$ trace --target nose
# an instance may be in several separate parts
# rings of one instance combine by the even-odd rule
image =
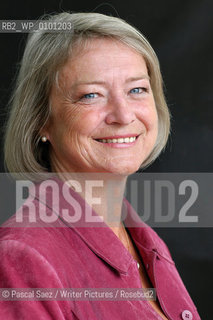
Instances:
[[[117,97],[112,97],[109,102],[107,108],[108,106],[107,115],[105,121],[108,124],[115,124],[126,125],[132,123],[136,118],[135,112],[133,106],[129,104],[125,97],[119,96]]]

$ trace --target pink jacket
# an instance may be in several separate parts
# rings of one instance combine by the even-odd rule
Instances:
[[[74,207],[68,205],[61,192],[62,182],[59,182],[59,205],[57,211],[52,203],[51,190],[47,191],[46,197],[42,198],[38,194],[39,183],[37,186],[35,199],[31,202],[35,207],[36,221],[30,223],[28,217],[30,211],[26,205],[22,207],[24,215],[24,221],[21,227],[17,227],[18,223],[15,215],[6,222],[0,229],[0,288],[7,288],[142,288],[137,263],[109,227],[101,220],[93,226],[88,223],[88,227],[68,223],[61,216],[62,209],[68,209],[71,215]],[[168,249],[164,243],[152,229],[143,223],[128,202],[123,200],[128,213],[125,222],[133,240],[139,251],[151,282],[156,290],[161,307],[168,319],[177,320],[196,320],[200,319],[196,309],[176,269]],[[47,301],[4,301],[1,297],[0,306],[0,318],[4,320],[77,320],[134,320],[161,319],[147,301],[139,300],[123,301],[119,300],[91,301],[70,300],[62,301],[55,300]],[[86,204],[79,194],[70,189],[69,191],[75,204],[79,204],[82,210],[82,219],[84,219]],[[56,215],[56,221],[46,224],[41,217],[44,211],[51,215]],[[96,212],[92,212],[93,216],[97,216]]]

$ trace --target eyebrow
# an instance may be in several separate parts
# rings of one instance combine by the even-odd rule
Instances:
[[[135,77],[131,77],[126,80],[126,82],[131,82],[145,79],[150,80],[150,77],[147,75],[140,75],[142,76]]]
[[[74,84],[73,87],[76,87],[80,85],[92,85],[97,84],[104,85],[107,83],[104,81],[99,80],[96,80],[92,81],[79,81]],[[150,80],[150,77],[147,75],[142,75],[140,76],[127,78],[125,82],[127,83],[136,81],[143,80],[145,79]]]

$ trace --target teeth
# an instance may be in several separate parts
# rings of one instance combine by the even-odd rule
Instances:
[[[127,138],[122,138],[114,139],[116,138],[110,139],[99,139],[100,142],[105,143],[131,143],[135,141],[136,139],[136,137],[125,137]]]

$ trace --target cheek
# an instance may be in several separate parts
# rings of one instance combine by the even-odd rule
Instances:
[[[158,116],[156,108],[154,108],[154,109],[150,114],[149,120],[150,122],[150,127],[156,130],[157,132],[158,130]]]
[[[74,106],[69,106],[63,105],[61,109],[62,110],[57,110],[52,116],[50,128],[50,133],[54,141],[60,139],[64,141],[71,137],[74,134],[80,130],[81,126],[81,112],[79,112],[78,108]]]
[[[139,109],[138,117],[139,121],[141,121],[145,127],[147,132],[158,130],[158,116],[157,111],[155,106],[154,104],[151,108],[150,106],[144,107]]]
[[[151,139],[154,145],[156,143],[158,134],[158,117],[157,110],[155,109],[150,113],[149,120],[149,130]]]
[[[82,108],[81,106],[81,112],[76,113],[72,122],[74,124],[72,125],[73,131],[74,131],[78,133],[79,135],[87,137],[92,136],[96,128],[100,127],[100,125],[102,122],[103,117],[102,112],[101,114],[99,110],[90,109]]]
[[[92,136],[92,135],[94,131],[100,124],[102,118],[100,114],[101,113],[96,110],[94,110],[80,106],[69,106],[69,108],[63,110],[65,111],[54,118],[56,118],[56,124],[55,128],[57,128],[59,122],[60,120],[61,126],[60,131],[60,135],[63,135],[65,139],[74,138],[80,139],[78,138],[80,138]]]
[[[81,123],[81,113],[79,109],[75,106],[71,106],[73,107],[68,107],[63,110],[65,111],[60,114],[59,115],[61,123],[63,123],[64,129],[66,132],[67,130],[67,135],[69,135],[76,130],[77,127],[79,127],[79,123]],[[58,123],[58,120],[57,121]]]

